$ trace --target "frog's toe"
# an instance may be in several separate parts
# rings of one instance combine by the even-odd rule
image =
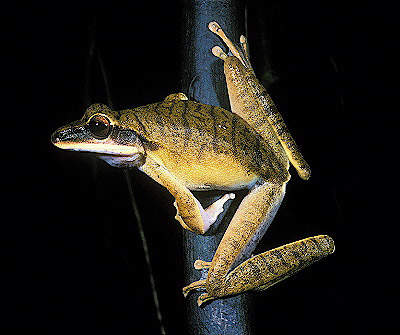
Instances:
[[[213,55],[221,59],[222,60],[224,60],[228,58],[227,54],[218,46],[214,46],[212,49],[212,51]]]
[[[217,34],[218,32],[221,28],[221,27],[217,22],[213,21],[211,22],[209,22],[208,26],[209,30]]]
[[[206,280],[200,280],[192,283],[187,286],[185,286],[182,290],[184,297],[187,297],[188,294],[194,290],[205,290],[206,288]]]
[[[205,303],[215,299],[215,297],[207,293],[203,293],[205,294],[201,294],[198,298],[197,303],[200,308],[204,303]]]
[[[209,262],[203,261],[199,259],[194,262],[194,268],[197,270],[208,269],[210,267],[211,263],[212,262]]]

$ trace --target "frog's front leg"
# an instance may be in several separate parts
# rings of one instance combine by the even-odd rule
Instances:
[[[271,98],[265,89],[257,79],[250,63],[246,38],[243,36],[240,37],[241,48],[237,48],[224,32],[217,22],[209,22],[209,29],[221,38],[234,56],[229,56],[224,53],[220,47],[216,46],[211,50],[213,54],[224,61],[224,70],[231,108],[233,112],[244,119],[263,137],[268,141],[274,140],[271,137],[271,129],[279,141],[290,161],[293,165],[302,179],[306,180],[310,178],[311,170],[302,155]]]
[[[295,242],[257,255],[245,261],[249,256],[272,221],[283,198],[286,184],[281,185],[266,183],[255,186],[243,200],[224,235],[211,263],[207,279],[193,283],[183,289],[185,295],[195,289],[205,289],[206,293],[202,294],[197,301],[199,305],[209,300],[237,294],[252,290],[263,290],[284,279],[308,265],[333,252],[334,247],[332,239],[326,236],[318,236]]]
[[[157,163],[149,157],[147,157],[146,162],[140,169],[156,181],[168,189],[169,192],[174,196],[175,200],[174,204],[177,210],[177,214],[175,218],[184,228],[198,234],[204,234],[217,219],[224,209],[223,206],[229,200],[235,198],[235,194],[231,193],[226,194],[208,207],[205,210],[200,203],[184,185],[180,182],[164,167]]]

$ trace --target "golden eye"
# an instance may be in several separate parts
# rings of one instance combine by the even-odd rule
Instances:
[[[112,126],[110,120],[106,117],[102,115],[95,115],[89,120],[88,124],[88,128],[89,130],[95,138],[99,139],[103,139],[107,138],[110,134],[112,130]]]

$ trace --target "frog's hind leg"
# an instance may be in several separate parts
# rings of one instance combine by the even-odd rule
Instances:
[[[216,251],[209,269],[206,286],[207,290],[207,300],[211,297],[221,297],[232,294],[240,293],[242,290],[242,286],[232,286],[228,280],[228,274],[249,257],[271,223],[284,197],[286,187],[286,183],[280,184],[266,182],[262,184],[254,186],[247,196],[242,201],[231,221]]]
[[[320,236],[303,240],[248,258],[272,221],[283,199],[285,193],[286,183],[280,184],[266,182],[260,185],[256,185],[243,200],[224,235],[211,263],[205,286],[207,292],[200,296],[198,301],[199,305],[209,300],[237,294],[252,290],[263,290],[280,281],[330,253],[333,252],[333,240],[326,236]],[[196,283],[194,287],[190,286],[184,289],[186,293],[197,287]],[[209,266],[205,263],[205,267]]]
[[[328,235],[319,235],[301,240],[264,252],[249,259],[241,264],[228,274],[224,282],[226,296],[233,295],[248,291],[262,291],[283,280],[311,264],[334,252],[334,242]],[[205,302],[217,298],[208,292],[201,295],[198,299],[199,306]]]

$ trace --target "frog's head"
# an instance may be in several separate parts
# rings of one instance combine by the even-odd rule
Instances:
[[[86,111],[82,119],[73,122],[56,130],[51,136],[51,140],[54,145],[62,149],[75,151],[95,153],[99,158],[105,160],[109,165],[120,167],[132,167],[143,164],[145,156],[145,151],[142,143],[137,133],[128,127],[124,127],[118,123],[120,114],[114,111],[102,104],[92,104]]]

